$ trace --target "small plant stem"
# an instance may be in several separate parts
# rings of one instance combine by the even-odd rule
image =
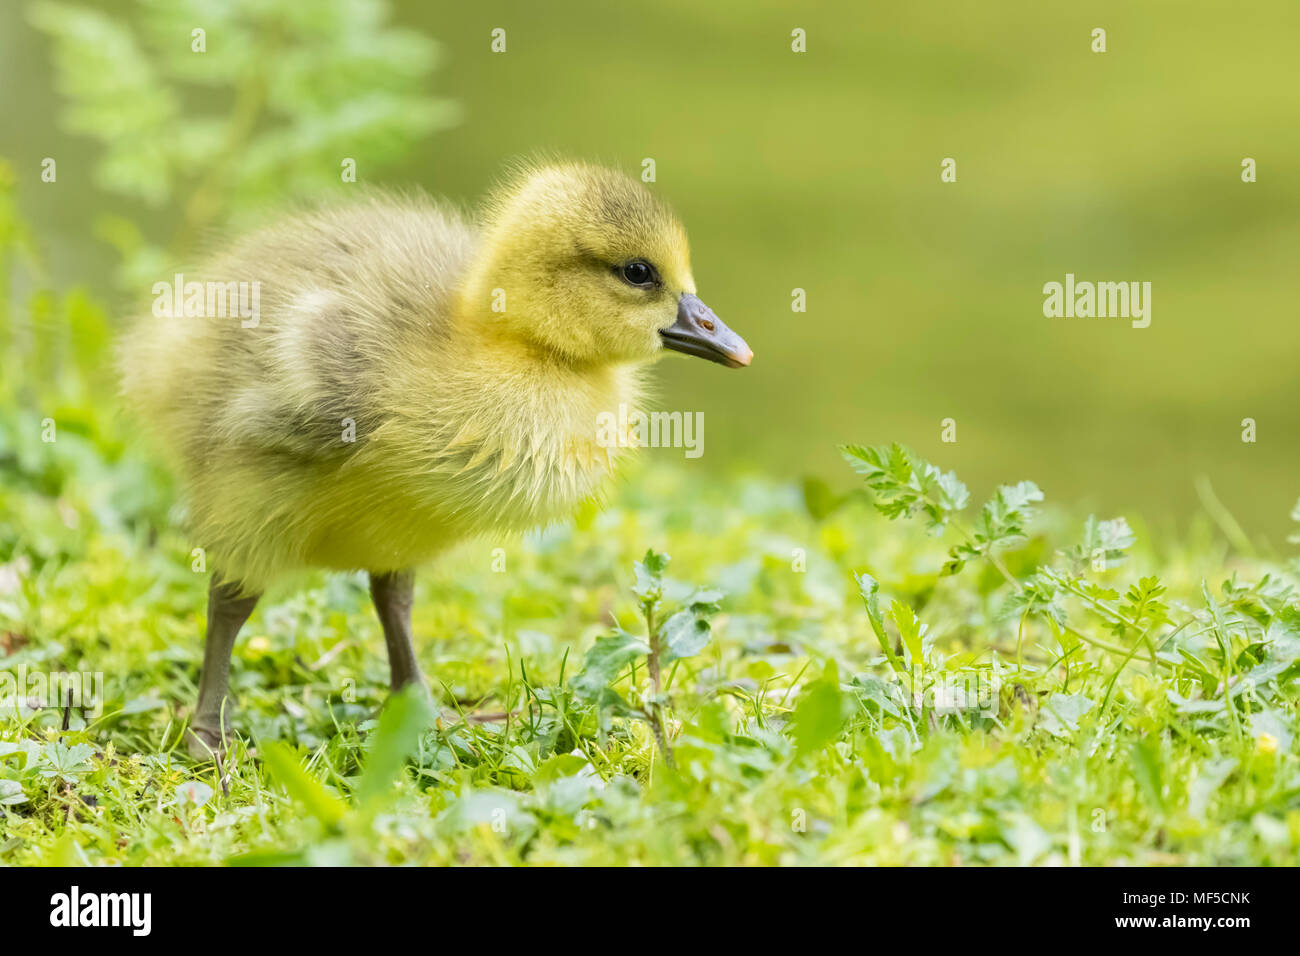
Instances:
[[[897,674],[901,675],[905,673],[907,669],[899,659],[893,648],[892,643],[886,634],[880,641],[881,646],[891,667]]]
[[[1134,643],[1128,654],[1116,667],[1106,685],[1106,691],[1101,705],[1100,712],[1104,716],[1109,705],[1116,681],[1124,668],[1136,653],[1141,641]],[[1145,640],[1145,632],[1141,637]]]
[[[648,669],[654,693],[657,697],[660,691],[660,647],[658,630],[655,624],[653,607],[646,607],[645,615],[650,652],[648,656]]]
[[[1017,638],[1015,651],[1016,655],[1017,671],[1023,671],[1023,662],[1022,651],[1025,623],[1029,614],[1029,609],[1027,606],[1025,611],[1021,616],[1017,630]]]
[[[1241,720],[1233,700],[1233,653],[1231,636],[1222,625],[1217,605],[1211,605],[1211,611],[1214,621],[1213,632],[1223,656],[1223,684],[1224,702],[1235,740],[1240,744],[1242,737]]]
[[[652,700],[648,701],[647,711],[653,731],[666,763],[671,768],[676,769],[675,758],[667,738],[667,734],[663,718],[663,709],[659,699],[661,688],[661,673],[660,664],[661,648],[659,631],[656,625],[653,606],[648,604],[645,609],[648,643],[650,649],[647,660],[652,690]]]
[[[668,767],[676,770],[675,756],[668,741],[662,717],[661,709],[657,703],[652,706],[651,723],[655,736]]]

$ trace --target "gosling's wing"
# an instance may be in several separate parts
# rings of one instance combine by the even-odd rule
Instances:
[[[217,316],[146,323],[134,333],[127,350],[127,387],[192,460],[209,459],[224,449],[239,448],[312,461],[346,456],[367,439],[386,417],[380,396],[386,375],[421,345],[445,335],[453,296],[475,241],[472,227],[453,210],[416,198],[372,194],[354,203],[292,216],[242,241],[187,279],[256,289],[256,316]],[[166,356],[169,371],[159,373],[156,364]]]

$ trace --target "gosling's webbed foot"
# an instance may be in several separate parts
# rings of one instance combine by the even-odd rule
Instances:
[[[209,762],[220,756],[224,756],[226,749],[226,743],[229,739],[229,733],[223,736],[221,731],[198,726],[192,726],[186,731],[185,738],[186,749],[191,759],[200,762]]]
[[[431,689],[423,678],[418,676],[397,686],[390,686],[390,692],[374,713],[375,720],[379,718],[385,710],[392,706],[396,698],[410,695],[414,697],[417,706],[427,714],[431,723],[440,718],[442,713],[441,708],[436,702]]]
[[[393,700],[400,695],[412,697],[420,709],[432,717],[436,717],[442,712],[430,688],[424,681],[420,680],[406,684],[398,688],[393,688],[384,703],[383,707],[388,707]]]
[[[432,693],[425,676],[417,669],[414,673],[396,674],[392,675],[390,681],[390,695],[399,693],[409,687],[418,688],[422,695],[432,700]]]

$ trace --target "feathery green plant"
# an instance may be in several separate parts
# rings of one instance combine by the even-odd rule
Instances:
[[[354,161],[359,182],[409,154],[416,142],[457,120],[457,107],[426,92],[427,79],[438,60],[438,45],[420,33],[391,25],[386,0],[236,0],[217,4],[196,0],[135,0],[129,17],[55,0],[37,0],[28,7],[31,23],[51,37],[58,87],[67,101],[61,117],[67,130],[95,138],[104,148],[95,168],[96,181],[106,192],[156,208],[180,210],[173,233],[161,245],[147,238],[133,219],[109,215],[98,220],[97,231],[123,255],[123,279],[133,285],[167,275],[176,258],[191,255],[206,233],[229,220],[239,222],[275,203],[317,194],[342,182],[343,162]]]
[[[698,655],[710,640],[710,618],[720,610],[721,592],[710,589],[696,590],[680,609],[666,618],[662,616],[664,573],[671,558],[648,549],[643,559],[635,564],[635,593],[645,624],[645,637],[635,635],[617,626],[611,634],[598,638],[586,656],[582,670],[570,684],[578,700],[594,704],[600,716],[602,729],[607,728],[609,716],[633,716],[646,720],[653,729],[665,760],[670,767],[674,766],[673,753],[665,725],[666,693],[672,677],[665,684],[661,668]],[[630,664],[634,675],[638,664],[643,659],[648,667],[649,690],[635,690],[635,703],[629,703],[613,686]]]
[[[843,454],[876,496],[876,508],[890,520],[922,513],[934,534],[952,530],[960,540],[950,548],[942,575],[958,574],[971,561],[985,559],[1003,580],[1002,617],[1020,618],[1019,635],[1030,617],[1045,621],[1068,673],[1082,642],[1119,658],[1105,688],[1108,703],[1120,668],[1139,658],[1156,671],[1167,671],[1176,683],[1199,685],[1197,701],[1224,715],[1227,730],[1238,739],[1241,734],[1236,698],[1245,687],[1267,695],[1266,683],[1279,674],[1300,667],[1295,638],[1300,636],[1300,615],[1293,587],[1268,573],[1252,585],[1240,585],[1234,576],[1223,583],[1218,599],[1204,581],[1200,584],[1201,608],[1181,607],[1176,615],[1164,598],[1168,589],[1156,574],[1139,577],[1123,593],[1100,578],[1124,561],[1136,538],[1124,518],[1102,521],[1088,517],[1080,542],[1059,551],[1057,561],[1039,561],[1015,574],[1001,556],[1026,540],[1034,506],[1044,498],[1032,481],[999,487],[981,510],[972,529],[962,523],[961,514],[970,501],[967,489],[952,472],[944,473],[899,444],[883,447],[844,446]],[[897,664],[882,629],[875,581],[865,576],[859,580],[872,624],[893,664]],[[898,628],[909,651],[915,643],[915,629],[906,617]],[[1107,635],[1096,633],[1099,623]]]

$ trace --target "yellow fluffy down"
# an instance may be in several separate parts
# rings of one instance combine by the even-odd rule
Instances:
[[[562,517],[602,487],[620,451],[597,444],[597,416],[640,401],[639,369],[658,355],[657,329],[672,323],[671,297],[693,290],[683,232],[675,218],[640,184],[600,168],[571,164],[520,172],[488,202],[480,219],[425,198],[373,192],[341,205],[302,212],[235,243],[183,278],[186,283],[258,283],[257,324],[236,315],[144,315],[121,342],[124,396],[174,461],[187,489],[190,532],[217,575],[257,592],[282,571],[309,566],[387,572],[418,564],[465,536],[492,531],[518,531]],[[631,298],[602,264],[629,255],[655,255],[664,274],[664,294]]]

